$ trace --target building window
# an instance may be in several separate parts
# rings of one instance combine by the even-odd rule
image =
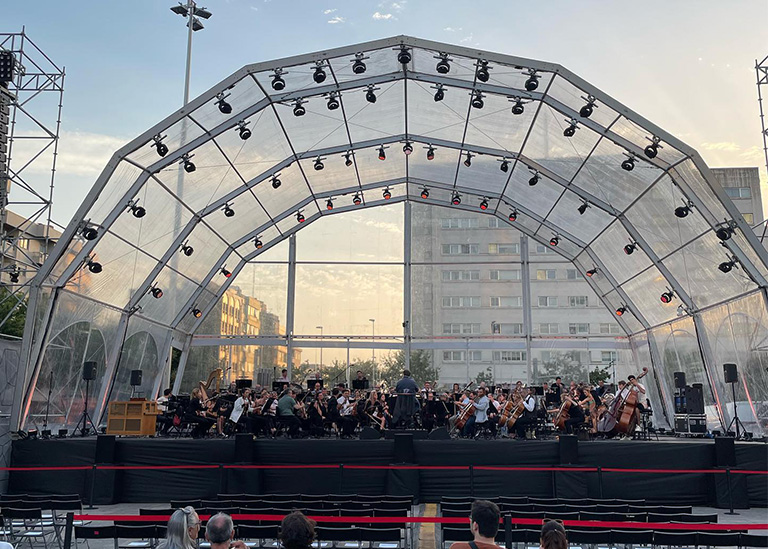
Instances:
[[[442,218],[441,221],[441,229],[473,229],[479,227],[479,223],[478,218]]]
[[[751,198],[751,189],[748,187],[725,187],[725,191],[728,196],[733,199],[747,199]]]
[[[754,224],[754,217],[752,213],[744,213],[742,214],[747,224],[752,225]]]
[[[601,360],[603,363],[618,362],[618,353],[615,351],[601,351]]]
[[[559,334],[559,325],[556,323],[543,323],[539,325],[539,333],[547,335],[550,334]]]
[[[577,280],[578,278],[578,273],[576,269],[567,269],[566,272],[566,279],[569,280]]]
[[[501,255],[506,254],[519,254],[519,244],[515,243],[505,244],[493,243],[488,245],[488,254],[497,254]]]
[[[521,273],[519,269],[514,270],[490,270],[490,280],[500,280],[504,281],[517,280],[521,280]]]
[[[526,351],[493,351],[493,362],[522,362],[526,360]]]
[[[446,282],[451,281],[465,281],[480,280],[480,270],[445,270],[441,272],[442,281]]]
[[[552,269],[540,269],[536,271],[536,276],[537,280],[556,280],[556,270]]]
[[[521,335],[523,332],[523,323],[500,323],[492,322],[491,325],[492,333],[502,335]]]
[[[569,296],[568,301],[569,303],[569,307],[588,307],[588,296]]]
[[[618,324],[610,323],[600,323],[600,334],[621,334],[622,332],[621,328]]]
[[[495,217],[489,217],[488,222],[488,228],[502,228],[503,226],[501,223],[499,218]]]
[[[551,254],[555,253],[552,249],[541,244],[537,244],[536,249],[536,253],[539,254]]]
[[[522,296],[504,296],[500,297],[490,297],[490,307],[522,307]]]
[[[590,330],[588,323],[570,323],[569,326],[569,334],[589,334]]]
[[[17,240],[17,244],[18,248],[23,249],[29,249],[29,245],[30,243],[29,239],[25,238],[20,238]]]
[[[482,351],[477,350],[475,351],[470,351],[469,353],[470,362],[482,362]]]
[[[538,296],[538,306],[542,308],[552,308],[558,306],[558,298],[555,296]]]
[[[442,244],[442,255],[456,255],[479,254],[479,248],[477,244]]]
[[[443,334],[461,334],[465,335],[472,334],[480,334],[480,323],[443,323]]]
[[[456,296],[442,297],[442,306],[445,308],[463,308],[480,307],[481,302],[480,297]]]
[[[465,358],[464,351],[443,351],[443,362],[464,362]]]

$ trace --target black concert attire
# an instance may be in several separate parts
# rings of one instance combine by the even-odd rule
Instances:
[[[308,409],[308,413],[309,429],[311,436],[322,436],[324,432],[324,420],[327,413],[327,407],[325,402],[315,401]]]
[[[419,392],[419,388],[415,381],[410,377],[404,377],[397,383],[395,392],[397,396],[395,403],[393,418],[393,425],[396,429],[401,426],[406,427],[412,423],[414,415],[418,412],[418,404],[416,401],[415,395]]]
[[[519,418],[518,418],[513,426],[516,432],[518,438],[525,438],[525,431],[532,428],[537,424],[536,411],[536,400],[534,396],[529,394],[523,399],[524,408],[523,412]]]
[[[265,401],[260,411],[260,415],[254,415],[255,424],[254,429],[257,434],[260,430],[266,437],[271,437],[273,429],[275,428],[275,417],[272,408],[275,399],[269,396]]]
[[[437,406],[442,406],[439,401],[432,399],[433,400],[426,399],[421,409],[421,424],[422,428],[431,431],[435,426],[437,418],[437,413],[438,409]]]
[[[608,389],[609,388],[605,385],[601,386],[597,385],[599,386],[595,387],[594,391],[601,400],[603,396],[604,396]]]
[[[195,424],[195,426],[191,433],[193,438],[199,438],[205,435],[211,427],[215,424],[215,420],[198,414],[198,412],[203,412],[207,409],[202,404],[199,398],[192,398],[190,401],[185,414],[185,419],[188,423]]]
[[[575,428],[584,423],[585,417],[582,407],[575,400],[571,405],[569,409],[569,419],[565,421],[566,432],[570,434],[574,433]]]

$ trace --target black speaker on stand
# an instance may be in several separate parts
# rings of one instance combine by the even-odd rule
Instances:
[[[131,389],[132,387],[131,394],[131,399],[135,394],[136,387],[141,386],[142,382],[142,369],[136,369],[131,371],[130,380]]]
[[[738,416],[738,411],[735,388],[738,381],[737,365],[733,363],[723,364],[724,378],[725,382],[731,384],[732,388],[733,412],[733,417],[725,432],[730,432],[735,426],[735,437],[737,440],[742,438],[743,435],[746,439],[746,431]]]
[[[673,372],[674,380],[674,385],[676,389],[684,389],[686,386],[686,376],[684,372]]]
[[[88,435],[92,428],[95,435],[97,430],[89,414],[88,409],[89,393],[90,381],[94,380],[96,376],[97,363],[93,361],[87,361],[83,363],[82,378],[86,383],[84,406],[81,416],[73,432],[73,436],[77,436],[78,430],[80,431],[80,436],[84,437]]]

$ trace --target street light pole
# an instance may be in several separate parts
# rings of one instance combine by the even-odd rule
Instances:
[[[187,0],[186,5],[180,3],[176,6],[170,8],[173,12],[186,18],[188,30],[186,60],[184,96],[184,106],[188,105],[189,99],[190,86],[191,66],[192,38],[193,32],[204,29],[203,23],[197,18],[200,17],[207,20],[213,14],[205,8],[198,8],[194,0]]]
[[[376,379],[376,363],[375,356],[376,358],[375,351],[375,319],[372,318],[368,320],[372,323],[372,358],[373,380],[375,385]]]
[[[323,363],[323,348],[321,345],[320,350],[320,356],[319,373],[321,373],[322,375]],[[315,326],[317,327],[315,328],[320,330],[320,335],[322,341],[323,335],[323,326]]]

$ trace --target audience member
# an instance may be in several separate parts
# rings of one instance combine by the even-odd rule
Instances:
[[[200,520],[198,515],[193,507],[188,506],[177,510],[171,516],[167,525],[166,538],[158,544],[158,549],[196,549],[200,526]]]
[[[540,545],[541,549],[568,549],[568,543],[566,533],[562,521],[549,519],[544,519],[541,531],[540,540]]]
[[[278,537],[283,548],[288,549],[311,549],[315,536],[315,521],[307,518],[304,514],[299,511],[294,511],[283,518],[281,523]]]
[[[234,541],[234,525],[230,516],[224,513],[218,513],[210,518],[206,524],[205,537],[207,541],[211,543],[211,549],[246,549],[246,544],[241,540]]]
[[[456,542],[451,545],[450,549],[501,549],[495,542],[495,537],[499,528],[500,512],[498,507],[495,503],[485,500],[477,500],[472,503],[470,518],[470,529],[474,538],[472,542]]]

